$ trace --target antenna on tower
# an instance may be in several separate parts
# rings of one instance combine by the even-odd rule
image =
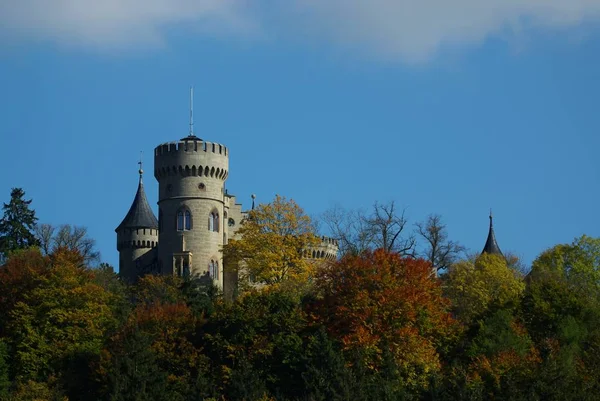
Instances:
[[[194,125],[193,118],[193,87],[194,86],[190,87],[190,121],[189,125],[190,125],[189,131],[189,135],[190,137],[194,136],[193,123]]]

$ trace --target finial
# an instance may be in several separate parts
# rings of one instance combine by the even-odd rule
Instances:
[[[138,163],[137,163],[139,166],[139,172],[138,170],[140,177],[140,181],[141,181],[143,173],[143,151],[140,151],[140,159]]]
[[[189,131],[189,135],[190,137],[194,136],[193,123],[194,125],[193,118],[193,87],[194,86],[190,87],[190,121],[189,125],[190,125]]]
[[[492,209],[490,208],[489,218],[490,220],[490,227],[493,223],[491,222],[493,222],[493,218]]]
[[[255,203],[256,195],[254,194],[251,195],[252,201],[252,210],[256,209],[255,208]]]

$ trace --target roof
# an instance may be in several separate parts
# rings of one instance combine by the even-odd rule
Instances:
[[[193,134],[191,134],[186,137],[180,139],[180,141],[187,141],[191,140],[196,141],[202,141],[202,139]]]
[[[158,222],[148,203],[145,193],[141,175],[140,176],[139,185],[133,202],[127,214],[115,231],[118,231],[122,228],[149,228],[158,229]]]
[[[502,255],[502,253],[497,243],[494,232],[493,227],[493,222],[491,212],[489,218],[490,219],[490,223],[488,236],[484,247],[482,253],[495,254]]]

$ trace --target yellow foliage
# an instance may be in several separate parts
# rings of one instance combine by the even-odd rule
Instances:
[[[279,285],[285,282],[305,283],[312,274],[312,264],[303,257],[305,250],[318,243],[314,227],[310,219],[298,205],[293,201],[277,195],[272,203],[260,205],[249,213],[249,217],[242,225],[238,233],[240,239],[230,239],[228,244],[224,246],[223,251],[226,268],[237,270],[242,287],[245,283],[261,284],[270,286]]]
[[[509,267],[505,259],[501,255],[483,254],[473,261],[469,260],[459,262],[451,266],[445,279],[446,283],[445,290],[448,297],[452,300],[455,312],[460,321],[469,323],[493,306],[506,307],[518,302],[525,288],[524,282],[519,272]]]

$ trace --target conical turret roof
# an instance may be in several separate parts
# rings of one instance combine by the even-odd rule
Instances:
[[[140,178],[138,188],[133,202],[127,214],[115,231],[118,231],[123,228],[147,228],[158,229],[158,221],[150,207],[146,197],[142,180],[142,174],[140,169]]]
[[[496,240],[495,235],[493,228],[493,218],[491,212],[489,217],[490,221],[489,230],[488,236],[484,247],[482,253],[494,254],[503,255],[498,245]]]

